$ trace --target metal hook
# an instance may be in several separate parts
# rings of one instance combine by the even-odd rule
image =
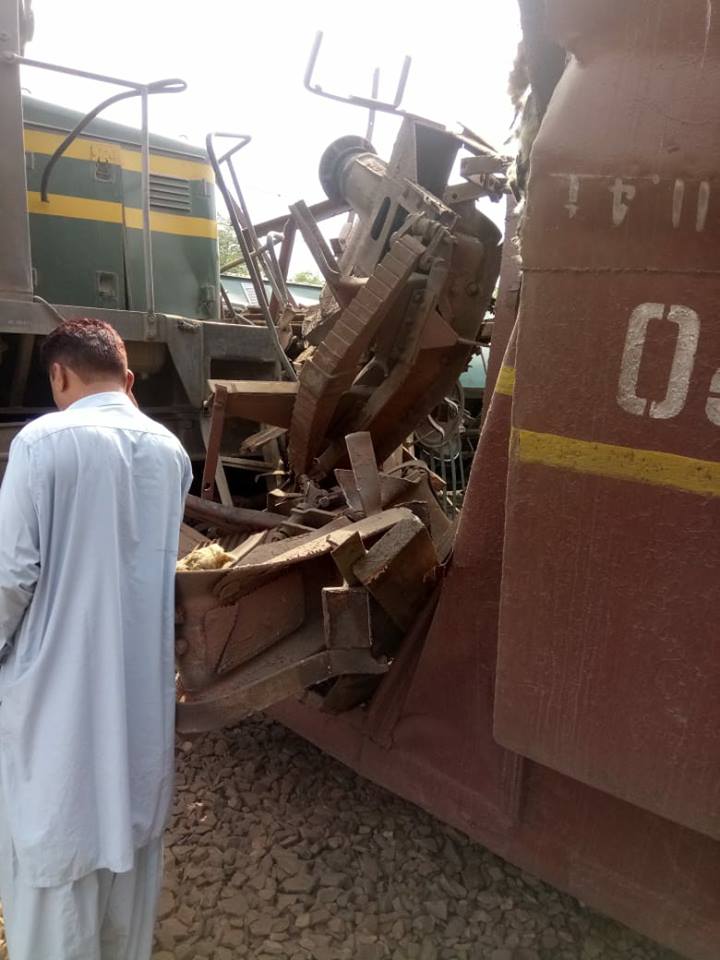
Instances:
[[[428,414],[426,419],[430,424],[435,431],[440,435],[441,441],[445,441],[447,437],[447,433],[445,429],[439,424],[431,414]]]

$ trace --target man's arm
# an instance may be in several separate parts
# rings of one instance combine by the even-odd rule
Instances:
[[[192,464],[185,450],[183,448],[183,464],[182,487],[182,511],[184,514],[185,504],[185,499],[189,492],[193,479],[193,473]]]
[[[22,438],[16,438],[11,446],[8,464],[0,490],[0,662],[4,659],[12,645],[13,638],[31,601],[40,570],[39,522],[32,494],[33,482],[30,448]]]

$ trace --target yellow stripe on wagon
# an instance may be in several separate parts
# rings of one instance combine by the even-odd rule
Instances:
[[[558,435],[535,432],[516,428],[513,432],[512,449],[517,460],[524,463],[538,464],[574,472],[665,487],[706,496],[720,496],[720,462],[702,460],[660,451],[642,449],[582,440]]]
[[[499,372],[495,388],[495,392],[504,395],[513,396],[515,384],[516,372],[514,367],[503,365]]]
[[[50,194],[47,204],[42,201],[39,192],[27,191],[29,213],[34,214],[122,224],[131,229],[142,229],[142,209],[124,207],[120,202],[97,200],[54,194]],[[151,232],[216,239],[217,235],[217,225],[215,220],[150,211]]]

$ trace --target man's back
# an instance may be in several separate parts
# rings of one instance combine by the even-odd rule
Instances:
[[[14,563],[13,582],[22,582],[21,564],[39,571],[31,601],[0,672],[0,780],[21,871],[34,885],[54,886],[103,868],[119,873],[131,869],[134,851],[162,834],[172,793],[174,703],[174,607],[172,586],[183,500],[190,481],[190,461],[171,433],[140,413],[122,392],[93,394],[28,426],[15,441],[2,492],[4,506],[0,539],[0,575]],[[16,557],[3,556],[3,542],[15,543]]]

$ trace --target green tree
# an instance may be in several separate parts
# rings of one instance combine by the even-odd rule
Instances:
[[[236,238],[234,230],[229,218],[220,216],[218,220],[218,251],[220,267],[242,257],[242,253]],[[318,285],[322,284],[322,279],[318,274],[308,270],[297,272],[290,278],[290,282]],[[249,273],[245,264],[241,263],[224,272],[234,276],[248,277]]]
[[[297,272],[291,279],[291,282],[318,285],[322,284],[322,278],[317,274],[307,270]]]
[[[231,223],[228,218],[222,217],[218,217],[218,251],[220,267],[222,267],[226,264],[243,256],[236,238],[234,230]],[[230,275],[246,277],[249,275],[247,268],[243,262],[227,271]]]

